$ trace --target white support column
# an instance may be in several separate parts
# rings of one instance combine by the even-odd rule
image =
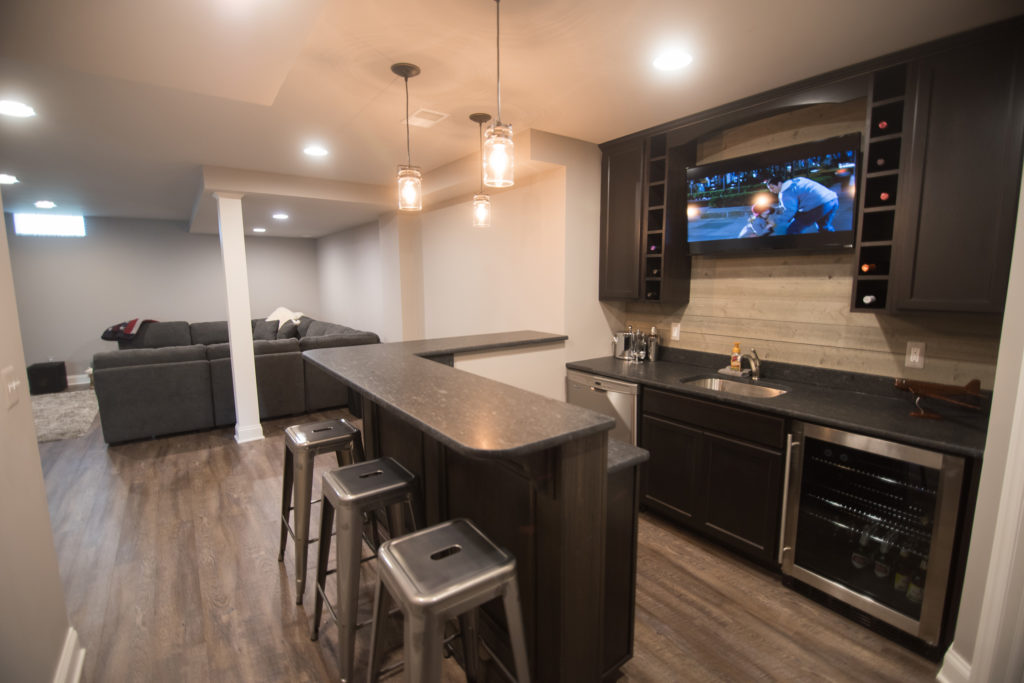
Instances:
[[[248,283],[241,203],[242,193],[214,192],[218,208],[219,231],[227,294],[229,344],[236,417],[235,440],[240,443],[264,438],[259,418]]]

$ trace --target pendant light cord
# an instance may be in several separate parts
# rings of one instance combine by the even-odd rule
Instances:
[[[500,75],[500,0],[495,0],[496,4],[496,41],[497,63],[497,117],[495,125],[501,125],[501,98]]]
[[[406,118],[407,140],[407,165],[411,167],[411,146],[410,135],[409,112],[409,101],[408,80],[408,76],[404,77],[405,84],[406,106]]]
[[[480,148],[481,157],[482,159],[483,151],[482,122],[481,120],[478,124],[479,131],[478,134],[478,140]],[[483,180],[484,174],[483,170],[483,166],[481,163],[480,168],[480,189],[478,194],[483,194]]]

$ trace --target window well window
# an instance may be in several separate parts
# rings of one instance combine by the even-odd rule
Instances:
[[[84,237],[86,234],[85,230],[84,217],[80,215],[66,215],[23,213],[14,213],[14,231],[16,235],[58,236],[67,237]]]

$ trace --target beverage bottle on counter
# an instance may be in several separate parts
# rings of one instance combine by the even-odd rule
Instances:
[[[912,576],[906,594],[908,600],[914,603],[921,603],[923,596],[923,591],[926,579],[927,563],[927,559],[922,559],[917,569]]]
[[[910,584],[911,578],[914,568],[914,564],[909,547],[901,547],[893,575],[893,587],[897,592],[905,594]]]
[[[871,534],[874,529],[874,525],[866,524],[863,528],[858,541],[851,555],[851,562],[854,567],[858,569],[862,569],[872,562],[872,558],[870,546],[871,538]]]
[[[733,347],[730,360],[730,365],[731,369],[736,370],[741,370],[741,353],[740,344],[736,342]]]
[[[651,361],[655,361],[659,345],[660,347],[660,340],[656,326],[652,326],[648,340],[648,345],[647,358]]]

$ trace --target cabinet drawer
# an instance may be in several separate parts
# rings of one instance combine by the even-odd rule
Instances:
[[[730,406],[726,406],[678,394],[651,389],[645,389],[643,395],[643,409],[645,414],[651,414],[741,439],[745,441],[781,449],[785,442],[785,420],[781,418]]]

